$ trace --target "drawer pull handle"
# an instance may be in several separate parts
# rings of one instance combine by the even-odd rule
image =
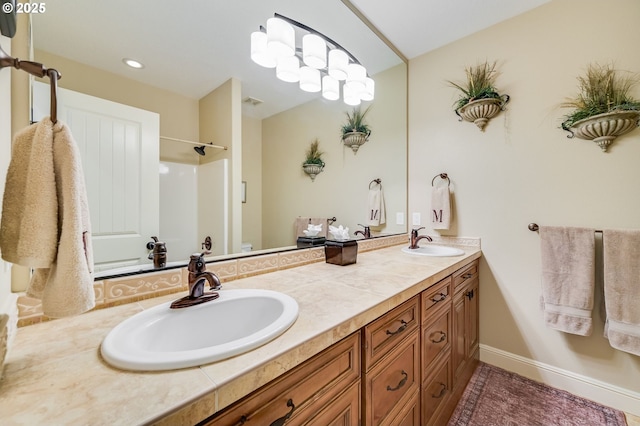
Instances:
[[[473,275],[473,273],[467,273],[462,275],[462,278],[466,280],[467,279],[471,278]]]
[[[447,296],[446,294],[442,293],[440,293],[439,296],[440,296],[439,299],[433,298],[431,300],[432,302],[437,303],[445,300]]]
[[[235,424],[235,426],[241,426],[245,424],[248,419],[246,415],[242,415],[238,423]]]
[[[432,397],[435,398],[441,398],[446,392],[446,385],[443,383],[439,383],[441,387],[439,394],[432,394]]]
[[[292,400],[293,399],[289,399],[286,405],[292,409],[284,416],[272,422],[270,426],[283,426],[288,419],[290,418],[293,413],[295,409],[295,406]]]
[[[402,324],[397,330],[392,332],[393,331],[386,330],[386,334],[389,335],[395,335],[402,332],[403,331],[407,328],[408,324],[405,320],[400,320],[401,324]]]
[[[466,295],[470,301],[474,296],[474,290],[470,290],[470,291],[466,293]]]
[[[447,334],[442,331],[438,331],[435,333],[440,333],[441,335],[439,339],[440,340],[436,340],[432,338],[431,337],[431,342],[436,344],[439,343],[443,342],[446,338]],[[432,335],[435,334],[434,332]]]
[[[408,375],[403,369],[401,373],[404,376],[397,386],[392,388],[392,387],[388,385],[387,387],[387,391],[396,391],[403,387],[406,383],[408,378]]]

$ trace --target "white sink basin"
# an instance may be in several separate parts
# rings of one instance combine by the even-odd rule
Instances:
[[[219,290],[219,298],[202,304],[180,309],[169,309],[169,302],[141,312],[127,319],[112,329],[102,342],[101,354],[108,363],[121,369],[143,371],[166,370],[197,366],[220,360],[252,350],[284,333],[297,320],[298,304],[292,297],[275,291],[252,289]]]
[[[440,257],[457,256],[461,255],[465,253],[463,250],[456,248],[444,246],[432,245],[426,245],[415,249],[411,249],[408,247],[403,247],[402,250],[403,252],[417,255],[430,256]]]

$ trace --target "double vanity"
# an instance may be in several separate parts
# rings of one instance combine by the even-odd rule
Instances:
[[[278,293],[298,305],[296,322],[279,324],[280,328],[253,347],[206,361],[198,367],[188,367],[184,364],[158,364],[158,368],[148,368],[152,357],[144,353],[140,366],[122,364],[118,369],[105,362],[100,348],[106,336],[123,324],[157,311],[181,295],[175,294],[98,310],[76,317],[46,322],[19,329],[8,358],[0,388],[0,412],[6,424],[194,424],[228,425],[242,424],[346,424],[434,424],[448,418],[476,363],[478,346],[477,321],[479,241],[456,246],[463,253],[436,256],[402,252],[403,244],[359,253],[356,264],[343,267],[321,262],[225,282],[219,300],[236,295],[268,297]],[[225,315],[188,318],[185,322],[158,327],[156,331],[163,338],[164,352],[171,352],[182,337],[192,345],[191,336],[202,336],[202,343],[236,339],[229,332],[241,328],[241,316],[231,308]],[[145,335],[132,339],[141,345]],[[263,309],[260,304],[248,310]]]

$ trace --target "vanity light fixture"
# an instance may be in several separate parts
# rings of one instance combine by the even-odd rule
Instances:
[[[136,69],[140,69],[144,68],[144,64],[143,64],[140,62],[133,59],[128,58],[124,58],[122,59],[123,63],[132,68]]]
[[[297,82],[302,90],[310,92],[321,92],[323,97],[328,100],[336,100],[340,98],[340,83],[342,82],[343,99],[346,104],[354,106],[359,105],[361,101],[370,101],[374,99],[375,81],[367,75],[367,71],[354,56],[334,41],[323,34],[299,22],[275,13],[273,18],[267,19],[266,28],[261,25],[259,30],[251,33],[251,60],[266,68],[276,68],[276,77],[285,82]],[[301,38],[301,48],[296,45],[294,26],[308,33]]]

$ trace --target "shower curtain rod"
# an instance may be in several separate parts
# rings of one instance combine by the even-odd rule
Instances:
[[[160,139],[162,139],[179,142],[184,143],[186,143],[199,146],[203,146],[221,149],[226,150],[228,150],[228,147],[224,146],[216,145],[212,143],[203,143],[186,140],[162,136],[160,136]]]

